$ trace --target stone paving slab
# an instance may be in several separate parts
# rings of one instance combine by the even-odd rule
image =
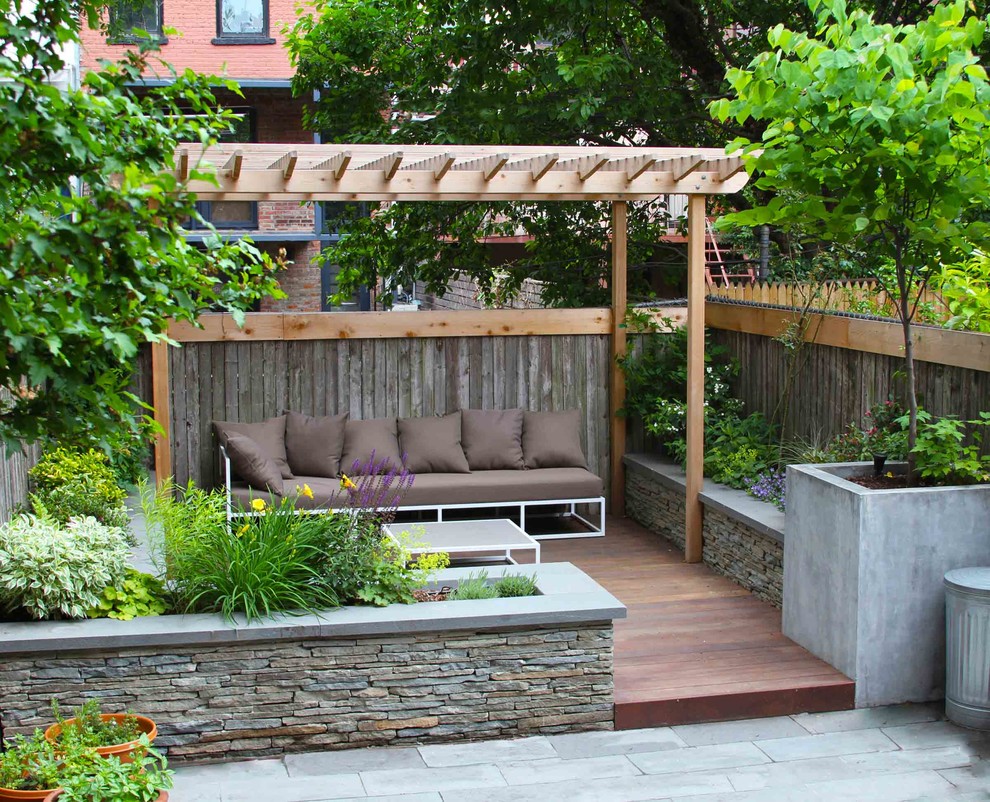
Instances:
[[[175,802],[429,802],[771,802],[990,802],[990,734],[964,730],[942,719],[938,705],[915,705],[633,731],[567,734],[498,741],[336,751],[209,766],[179,766],[176,770]]]

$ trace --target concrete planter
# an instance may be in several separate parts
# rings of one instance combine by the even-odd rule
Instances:
[[[844,478],[873,470],[870,463],[788,466],[787,476],[787,534],[784,551],[783,633],[856,681],[856,705],[860,707],[941,699],[944,694],[945,656],[945,613],[943,575],[948,569],[990,564],[990,485],[872,491]]]

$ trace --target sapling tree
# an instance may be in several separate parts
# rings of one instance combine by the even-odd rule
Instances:
[[[141,414],[127,390],[131,369],[140,344],[164,339],[170,319],[192,320],[208,307],[240,314],[257,298],[275,289],[272,263],[247,243],[215,244],[202,250],[185,241],[181,229],[186,220],[197,217],[194,198],[182,193],[183,180],[172,170],[176,145],[182,141],[209,142],[229,127],[231,116],[219,110],[209,88],[216,80],[190,72],[172,73],[173,83],[139,93],[132,89],[155,56],[148,45],[85,75],[81,90],[58,91],[50,80],[66,66],[60,45],[79,40],[81,24],[99,25],[102,3],[95,0],[0,0],[0,231],[0,439],[15,448],[19,441],[63,436],[96,444],[125,431],[139,432]],[[160,71],[169,71],[164,63],[153,64]],[[192,163],[189,177],[200,177]]]
[[[716,120],[763,121],[767,127],[760,140],[737,138],[728,148],[743,150],[749,171],[759,174],[757,187],[777,193],[767,205],[724,217],[724,225],[799,225],[811,236],[862,252],[877,265],[890,268],[886,288],[894,300],[902,329],[909,416],[909,448],[916,443],[918,412],[912,327],[922,290],[942,264],[956,263],[986,239],[985,213],[990,199],[990,83],[976,52],[984,39],[986,21],[967,13],[965,0],[933,6],[929,17],[911,25],[880,24],[865,10],[850,10],[843,0],[810,0],[818,22],[815,36],[776,26],[768,35],[772,50],[758,55],[746,69],[732,69],[726,74],[734,95],[711,105]],[[909,456],[909,473],[914,477],[914,460]]]

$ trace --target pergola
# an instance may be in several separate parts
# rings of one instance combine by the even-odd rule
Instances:
[[[649,201],[666,194],[688,195],[688,376],[686,534],[685,560],[695,562],[702,558],[702,510],[699,498],[703,479],[705,197],[739,192],[749,180],[741,159],[716,149],[591,147],[379,145],[328,145],[229,144],[207,147],[193,144],[179,146],[175,161],[176,176],[201,200],[334,201],[605,201],[612,202],[611,336],[613,358],[626,353],[626,330],[622,325],[627,311],[627,201]],[[610,379],[612,508],[619,513],[623,508],[622,458],[625,444],[625,420],[613,413],[624,404],[625,379],[613,359]],[[156,387],[155,406],[159,422],[169,400]],[[192,177],[193,170],[212,172],[216,182]],[[156,348],[153,358],[161,361],[164,352]]]

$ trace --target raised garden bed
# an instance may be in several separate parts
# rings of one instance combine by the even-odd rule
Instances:
[[[157,742],[173,759],[224,760],[308,750],[495,737],[612,728],[613,708],[612,620],[626,615],[622,604],[581,571],[567,563],[512,567],[513,573],[536,573],[540,595],[520,598],[335,609],[320,615],[282,616],[275,620],[230,624],[218,615],[159,616],[122,621],[11,622],[0,625],[0,723],[7,736],[48,722],[52,696],[73,707],[92,695],[155,718],[160,732]],[[451,585],[469,574],[471,569],[450,569],[437,575],[437,585]]]

